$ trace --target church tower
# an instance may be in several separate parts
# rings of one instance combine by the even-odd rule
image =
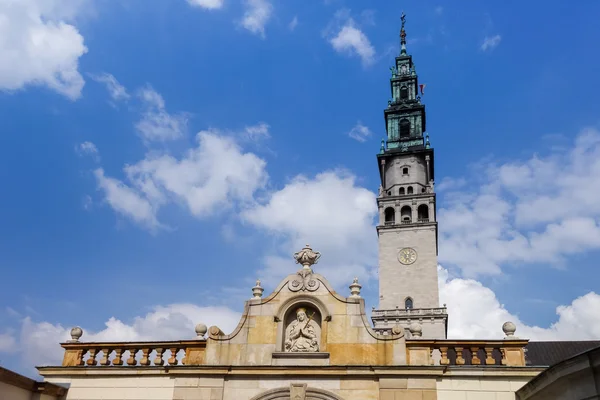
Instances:
[[[379,309],[371,311],[375,330],[385,334],[397,325],[404,326],[407,336],[411,336],[408,327],[415,321],[422,325],[422,338],[445,339],[447,330],[447,308],[440,308],[438,292],[436,198],[434,190],[434,151],[426,134],[426,122],[425,107],[419,94],[418,78],[412,56],[406,53],[405,15],[402,14],[401,41],[401,53],[395,60],[390,81],[392,98],[384,112],[388,141],[382,141],[381,150],[377,157],[381,182],[378,198],[379,222],[377,227],[379,246]]]

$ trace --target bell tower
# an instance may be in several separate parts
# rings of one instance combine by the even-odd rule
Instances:
[[[375,330],[385,334],[398,324],[404,327],[408,337],[410,333],[408,329],[411,323],[417,322],[422,326],[422,338],[437,339],[446,338],[447,326],[447,308],[441,308],[439,302],[437,262],[437,247],[436,196],[434,190],[434,151],[426,134],[426,122],[425,107],[419,94],[418,76],[412,58],[406,51],[405,16],[403,12],[400,35],[401,51],[392,68],[390,82],[392,98],[384,112],[388,141],[383,141],[377,158],[381,182],[377,199],[379,214],[379,222],[377,227],[379,246],[379,309],[371,311]]]

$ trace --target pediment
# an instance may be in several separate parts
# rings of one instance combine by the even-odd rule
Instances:
[[[381,335],[374,331],[366,315],[364,299],[360,295],[360,285],[357,278],[349,285],[350,296],[346,297],[338,294],[323,276],[312,270],[321,255],[307,245],[294,255],[295,262],[301,266],[296,272],[286,276],[269,296],[263,296],[264,291],[259,280],[253,290],[254,297],[246,302],[243,315],[236,329],[228,335],[216,327],[209,327],[206,352],[207,364],[234,365],[316,365],[382,364],[405,361],[405,351],[403,330],[397,330],[389,335]]]

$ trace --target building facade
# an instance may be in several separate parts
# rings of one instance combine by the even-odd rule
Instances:
[[[308,245],[293,255],[296,264],[281,265],[291,271],[272,292],[266,296],[259,280],[252,289],[252,298],[245,303],[241,319],[233,332],[224,332],[217,326],[196,325],[196,337],[187,341],[86,343],[81,328],[72,328],[70,341],[63,343],[64,357],[61,366],[39,366],[38,370],[48,384],[66,390],[61,398],[68,400],[133,399],[180,400],[351,400],[471,400],[513,400],[517,391],[548,367],[542,356],[532,364],[527,357],[528,341],[515,337],[515,325],[507,321],[502,328],[506,337],[501,340],[451,340],[446,337],[448,316],[445,307],[440,307],[438,290],[436,198],[434,188],[434,153],[426,133],[425,107],[421,101],[415,64],[406,51],[405,20],[402,16],[401,51],[395,61],[390,80],[392,96],[384,113],[387,135],[377,157],[381,183],[377,200],[379,208],[379,304],[368,320],[358,278],[350,283],[346,294],[337,293],[316,267],[321,254]]]

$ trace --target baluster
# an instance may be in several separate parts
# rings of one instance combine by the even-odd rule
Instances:
[[[495,360],[493,357],[493,351],[494,349],[490,347],[486,347],[484,348],[486,355],[485,364],[488,365],[494,365],[496,361]]]
[[[471,363],[473,365],[481,365],[481,361],[478,355],[479,347],[471,347],[472,358]]]
[[[92,366],[98,365],[97,364],[96,357],[97,353],[97,349],[91,349],[89,350],[90,356],[87,361],[87,365]]]
[[[85,365],[84,358],[85,355],[88,351],[88,349],[83,349],[77,352],[77,359],[76,366],[83,366]]]
[[[173,348],[170,348],[171,354],[171,356],[168,360],[169,365],[177,365],[177,354],[179,350],[179,348],[175,347],[171,347]]]
[[[109,357],[112,350],[108,348],[102,348],[103,356],[100,362],[100,365],[105,366],[111,365],[110,364]]]
[[[137,360],[135,358],[136,354],[138,350],[137,348],[132,348],[128,351],[130,351],[130,355],[128,359],[127,360],[127,365],[134,366],[137,364]]]
[[[463,365],[465,364],[465,360],[462,355],[463,347],[455,347],[456,355],[456,365]]]
[[[118,366],[123,365],[122,355],[124,350],[123,348],[116,348],[115,351],[115,358],[112,363],[114,366]]]
[[[501,354],[501,364],[503,365],[507,365],[506,355],[506,351],[505,348],[500,348]]]
[[[162,357],[164,349],[162,348],[156,348],[156,356],[154,360],[154,365],[157,366],[164,365],[164,361]]]
[[[140,365],[145,366],[146,366],[150,365],[149,352],[150,354],[151,350],[150,348],[142,348],[142,358],[140,361]]]
[[[449,365],[450,362],[447,356],[448,348],[449,347],[440,347],[441,358],[440,361],[440,365]]]

